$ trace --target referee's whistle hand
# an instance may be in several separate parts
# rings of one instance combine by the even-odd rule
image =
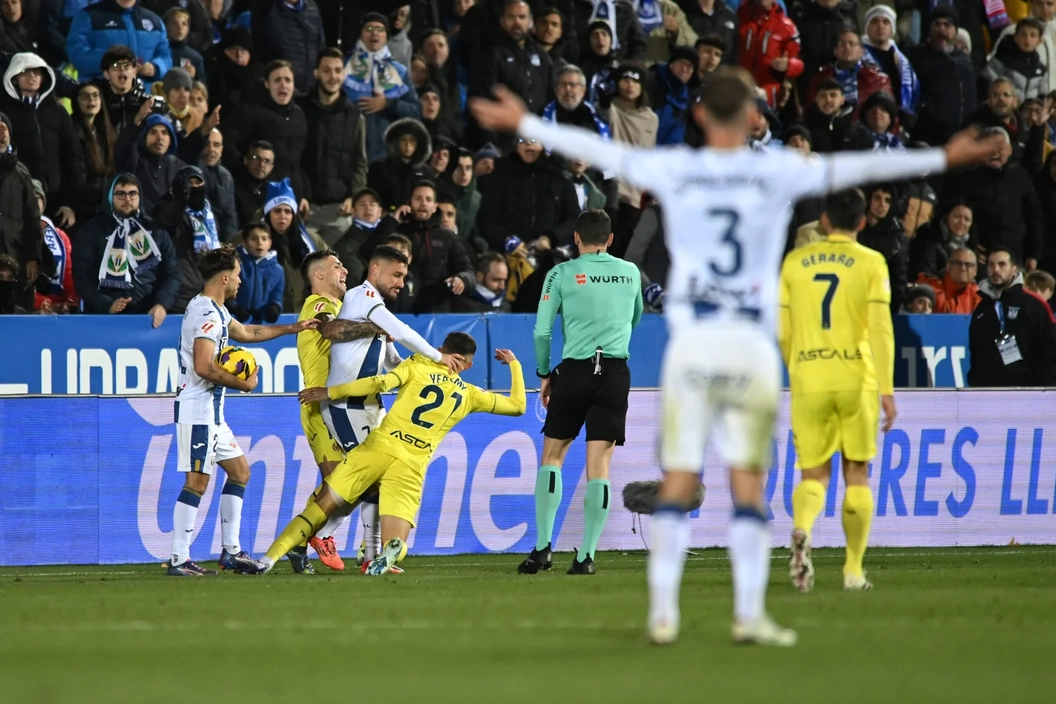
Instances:
[[[479,97],[469,98],[469,108],[475,119],[484,129],[508,132],[515,132],[521,120],[528,112],[524,102],[514,93],[502,84],[496,84],[492,90],[495,100]]]
[[[298,397],[299,401],[304,405],[308,405],[319,402],[329,400],[327,387],[310,387],[299,392]]]
[[[516,357],[512,351],[508,349],[496,349],[495,359],[505,365],[508,365],[514,361],[516,361]]]

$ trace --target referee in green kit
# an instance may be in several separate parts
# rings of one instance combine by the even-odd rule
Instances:
[[[580,257],[554,267],[546,279],[539,305],[534,335],[537,374],[541,379],[541,400],[547,411],[542,462],[536,480],[535,503],[537,535],[535,548],[517,569],[522,574],[532,574],[552,568],[552,537],[556,514],[562,498],[561,467],[569,446],[586,424],[586,470],[588,481],[584,504],[584,531],[582,543],[567,574],[594,574],[594,553],[606,521],[610,504],[609,464],[615,445],[623,445],[631,375],[627,364],[631,332],[641,319],[643,305],[640,273],[635,265],[606,253],[613,238],[610,219],[603,210],[585,210],[577,219],[575,237]],[[562,316],[563,349],[561,363],[552,369],[550,355],[553,322],[559,312]]]

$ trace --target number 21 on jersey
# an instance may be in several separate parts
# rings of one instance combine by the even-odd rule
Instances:
[[[411,420],[414,424],[430,430],[436,423],[423,419],[422,415],[442,406],[446,399],[444,390],[436,385],[429,385],[422,388],[419,397],[425,401],[414,410],[411,416]],[[449,415],[455,413],[463,401],[462,395],[457,392],[451,392],[450,396],[454,401],[454,407]]]

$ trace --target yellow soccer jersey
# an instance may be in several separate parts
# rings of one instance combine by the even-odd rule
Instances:
[[[782,267],[780,289],[781,321],[779,337],[783,356],[788,367],[793,395],[820,392],[861,390],[892,394],[894,345],[889,308],[890,286],[885,260],[880,254],[857,243],[845,235],[834,234],[795,250],[786,257]]]
[[[331,342],[323,337],[317,330],[305,330],[297,334],[297,348],[299,362],[304,380],[305,387],[316,387],[325,386],[329,375]],[[336,319],[343,303],[325,296],[313,294],[306,299],[297,321],[309,320],[324,314]]]
[[[526,408],[525,388],[520,364],[516,361],[510,364],[512,383],[509,397],[486,391],[449,375],[446,365],[413,355],[387,374],[362,379],[328,388],[330,399],[372,395],[399,387],[398,395],[379,427],[371,432],[361,447],[390,454],[412,466],[424,466],[447,433],[462,419],[475,411],[513,416],[523,415]]]

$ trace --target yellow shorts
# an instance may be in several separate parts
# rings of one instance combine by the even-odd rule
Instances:
[[[371,450],[361,445],[350,452],[332,474],[325,479],[325,483],[348,503],[355,504],[375,484],[379,484],[379,514],[405,519],[414,527],[420,505],[425,476],[425,468],[413,466],[386,453]]]
[[[879,416],[879,396],[877,391],[840,391],[802,394],[791,398],[791,423],[797,456],[797,463],[800,468],[816,468],[828,462],[836,452],[841,451],[845,458],[854,461],[866,462],[875,458]]]
[[[344,456],[340,446],[331,436],[323,420],[317,404],[301,406],[301,420],[303,429],[317,465],[329,462],[341,462]]]

